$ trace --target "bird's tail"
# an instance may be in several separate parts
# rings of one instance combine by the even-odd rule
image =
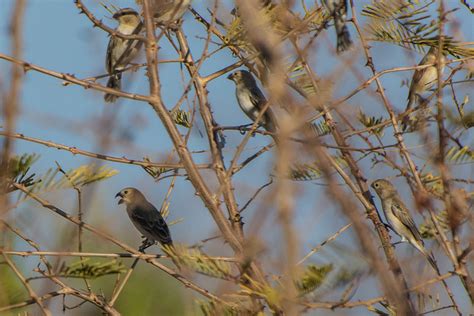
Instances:
[[[407,100],[407,104],[405,110],[405,112],[409,110],[416,102],[417,98],[417,96],[415,93],[409,92],[409,94]],[[404,114],[406,115],[402,118],[402,124],[401,122],[402,130],[402,131],[406,131],[408,129],[410,121],[410,116],[412,113],[408,114]]]
[[[410,93],[408,96],[407,100],[407,104],[405,110],[406,111],[410,109],[413,104],[415,100],[415,96],[414,95]]]
[[[418,102],[418,94],[411,91],[410,91],[407,98],[407,104],[405,110],[405,111],[409,110],[414,104],[416,107],[416,103]]]
[[[270,133],[273,133],[269,135],[273,138],[273,139],[275,142],[277,146],[279,142],[278,136],[275,134],[277,130],[275,126],[271,121],[264,125],[265,130]]]
[[[427,260],[433,268],[437,273],[439,276],[440,272],[439,269],[432,254],[433,253],[428,252],[421,241],[410,241],[411,244],[425,256]]]
[[[121,75],[120,73],[118,74],[111,75],[107,83],[107,87],[110,88],[117,90],[120,90],[121,88]],[[118,97],[116,95],[110,94],[105,94],[104,99],[106,102],[110,103],[115,102]]]
[[[271,111],[271,109],[267,109],[266,114],[265,112],[264,118],[265,118],[263,126],[267,132],[272,133],[270,136],[272,137],[276,144],[277,146],[279,142],[279,137],[275,134],[277,131],[277,123],[274,115]]]
[[[339,53],[343,52],[347,50],[351,47],[352,43],[352,42],[348,28],[344,21],[336,24],[337,40],[337,52]]]

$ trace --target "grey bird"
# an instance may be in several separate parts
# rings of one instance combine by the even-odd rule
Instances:
[[[138,230],[146,239],[143,247],[145,248],[157,242],[164,246],[173,246],[173,244],[168,226],[167,225],[161,214],[145,197],[137,188],[128,187],[123,189],[114,196],[120,198],[118,204],[125,203],[128,215],[134,225]]]
[[[127,67],[137,55],[142,45],[142,41],[133,40],[129,40],[114,36],[111,36],[107,49],[105,66],[110,77],[106,86],[113,89],[121,89],[121,83],[122,73],[116,71],[121,71]],[[143,25],[138,12],[130,8],[125,8],[116,12],[112,17],[120,23],[116,29],[120,33],[126,35],[139,34],[142,29]],[[103,97],[106,102],[115,102],[118,96],[107,94]]]
[[[162,25],[167,25],[177,21],[184,15],[190,6],[191,0],[151,0],[151,8],[153,15],[154,20],[157,24]]]
[[[411,82],[408,95],[408,102],[405,111],[411,108],[412,105],[418,103],[419,98],[421,93],[425,92],[431,88],[437,81],[437,70],[436,63],[438,56],[438,47],[431,47],[427,53],[423,58],[418,65],[419,66],[430,64],[435,64],[429,67],[415,70]],[[445,64],[445,59],[444,55],[441,55],[441,72],[443,72]]]
[[[384,179],[380,179],[373,182],[371,186],[380,198],[384,214],[393,231],[400,236],[403,242],[407,241],[414,247],[424,255],[435,270],[438,271],[436,264],[432,255],[426,250],[420,233],[416,225],[407,208],[401,199],[395,187],[388,181]]]
[[[337,39],[337,52],[340,53],[347,50],[351,47],[352,43],[347,25],[346,24],[346,16],[348,8],[347,0],[321,0],[322,4],[324,5],[331,16],[334,22],[334,26],[336,31]]]
[[[250,72],[243,70],[239,70],[226,77],[235,83],[236,87],[236,96],[238,104],[244,113],[253,121],[255,121],[262,108],[266,105],[267,101],[264,95],[257,85],[256,81]],[[276,119],[270,107],[269,106],[260,121],[260,125],[264,127],[267,132],[275,133],[277,129],[277,124]],[[273,133],[272,136],[277,143],[277,138]]]
[[[271,9],[275,7],[275,5],[272,0],[259,0],[258,8],[260,9],[267,8]],[[239,12],[238,7],[234,7],[231,11],[230,14],[236,17],[240,17],[240,13]]]

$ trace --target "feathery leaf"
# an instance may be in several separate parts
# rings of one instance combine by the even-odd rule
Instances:
[[[434,239],[437,234],[437,230],[434,225],[431,219],[432,218],[427,218],[424,223],[423,222],[420,226],[420,233],[423,239]],[[436,217],[440,227],[445,232],[449,230],[449,222],[446,211],[442,211],[434,216]]]
[[[69,265],[67,265],[63,262],[56,273],[57,275],[62,277],[77,278],[81,278],[94,279],[105,275],[122,273],[126,271],[126,268],[121,261],[113,260],[106,262],[90,262],[90,258],[86,258],[73,263]]]
[[[216,278],[227,279],[230,277],[231,269],[229,263],[221,260],[217,260],[210,257],[196,249],[190,249],[184,246],[180,245],[175,245],[172,247],[163,247],[166,254],[173,258],[173,260],[199,273]]]
[[[187,128],[191,127],[191,121],[190,123],[191,117],[191,113],[180,109],[177,109],[171,112],[171,114],[173,119],[176,125],[177,124],[183,126]]]
[[[461,148],[457,147],[453,147],[451,148],[446,152],[445,159],[450,162],[459,164],[462,163],[470,163],[474,162],[474,152],[467,146],[465,146]]]
[[[376,117],[368,116],[364,114],[360,108],[359,112],[358,117],[359,122],[365,126],[365,127],[370,128],[379,124],[383,122],[385,118],[381,117],[377,118]],[[370,130],[370,133],[382,137],[384,133],[384,126],[376,128]]]
[[[307,266],[303,274],[299,280],[295,281],[296,286],[301,294],[306,294],[312,292],[322,284],[326,277],[333,269],[333,265],[330,264],[319,266],[312,264]]]
[[[307,164],[309,163],[295,163],[290,169],[290,179],[297,181],[309,181],[316,180],[320,178],[322,173],[315,163]],[[348,165],[344,158],[339,156],[333,157],[336,162],[341,168],[344,168]]]

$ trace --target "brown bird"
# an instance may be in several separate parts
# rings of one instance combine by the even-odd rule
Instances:
[[[403,242],[407,241],[409,243],[423,254],[435,270],[438,271],[436,264],[432,255],[425,249],[422,237],[414,221],[407,208],[400,197],[395,187],[388,181],[384,179],[375,180],[370,186],[375,190],[381,201],[383,212],[393,231],[400,236]]]
[[[166,26],[173,23],[182,18],[182,17],[190,6],[191,0],[151,0],[151,12],[152,10],[154,20],[157,24]]]
[[[114,36],[111,37],[108,44],[106,56],[106,69],[110,77],[107,84],[107,87],[119,90],[121,89],[121,83],[122,73],[117,71],[123,70],[137,55],[141,47],[142,43],[136,40],[129,40]],[[126,8],[118,11],[112,17],[120,23],[116,29],[116,31],[125,35],[138,34],[141,30],[143,25],[139,16],[138,12],[130,8]],[[117,96],[110,94],[106,94],[104,98],[106,102],[116,102]]]
[[[347,50],[352,46],[352,42],[348,28],[346,24],[346,17],[348,6],[347,0],[322,0],[322,4],[324,5],[331,16],[334,22],[334,26],[336,31],[337,39],[337,54],[341,53]]]
[[[125,203],[128,215],[134,225],[137,229],[145,238],[144,245],[149,246],[157,242],[164,246],[173,246],[173,244],[168,226],[167,225],[160,212],[156,209],[154,205],[147,201],[145,197],[137,188],[128,187],[121,190],[115,197],[120,197],[118,204]]]
[[[245,70],[239,70],[226,77],[235,83],[236,87],[236,97],[239,105],[243,112],[253,121],[255,121],[262,108],[266,105],[267,101],[261,90],[259,88],[254,78],[251,73]],[[270,107],[268,107],[259,123],[269,132],[274,133],[277,131],[277,124],[276,119]],[[277,143],[277,137],[272,134],[272,136]]]
[[[430,64],[434,64],[426,68],[420,69],[415,70],[411,82],[408,95],[408,102],[405,111],[411,108],[412,104],[418,103],[419,98],[421,93],[423,93],[430,89],[437,81],[437,70],[436,63],[438,56],[438,47],[431,47],[427,53],[423,58],[418,65],[420,66]],[[441,55],[441,72],[443,72],[445,64],[445,59],[444,55]]]

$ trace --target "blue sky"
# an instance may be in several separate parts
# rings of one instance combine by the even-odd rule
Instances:
[[[145,155],[157,161],[164,161],[172,146],[159,119],[148,104],[122,99],[115,104],[104,104],[102,93],[71,85],[64,87],[59,80],[29,70],[25,76],[16,131],[34,137],[91,151],[141,160]],[[55,71],[73,74],[80,79],[104,73],[105,50],[108,42],[107,33],[97,28],[93,28],[85,15],[80,15],[71,1],[57,0],[28,0],[23,33],[23,60]],[[140,188],[155,205],[160,205],[170,181],[156,183],[139,167],[105,162],[109,166],[119,170],[119,174],[88,191],[90,204],[87,210],[86,221],[101,224],[107,223],[108,230],[132,244],[138,243],[138,237],[121,207],[117,206],[113,197],[122,187],[133,186]],[[300,183],[298,187],[298,198],[295,208],[295,225],[302,233],[302,254],[323,240],[348,221],[344,217],[324,195],[325,188],[311,183]],[[171,219],[185,219],[171,228],[176,240],[190,244],[216,233],[209,216],[190,184],[182,178],[178,178],[171,202]],[[222,125],[238,125],[248,123],[248,119],[236,105],[233,83],[222,77],[209,84],[209,100],[217,121]],[[269,152],[255,162],[245,171],[234,178],[238,202],[242,207],[258,186],[268,181],[272,169],[273,153]],[[55,167],[54,161],[58,161],[67,170],[92,161],[87,158],[23,141],[15,141],[15,153],[35,152],[42,155],[34,171],[40,173]],[[375,43],[372,51],[377,70],[416,64],[422,56],[393,45]],[[177,65],[164,65],[159,68],[165,104],[171,108],[179,98],[188,77]],[[326,46],[335,42],[332,28],[321,37],[321,44],[317,44],[317,53],[311,60],[318,72],[323,77],[341,65],[341,59],[334,56]],[[399,84],[411,76],[410,71],[384,76],[382,80],[388,97],[399,112],[405,107],[407,87]],[[0,0],[4,10],[0,10],[0,52],[9,54],[8,26],[13,0]],[[184,26],[196,59],[203,48],[203,40],[196,36],[202,34],[202,27],[187,13]],[[134,73],[124,74],[124,89],[147,95],[148,85],[142,69]],[[474,41],[474,19],[463,6],[456,14],[464,41]],[[364,108],[365,113],[382,113],[382,103],[362,93],[349,101],[347,106]],[[237,60],[224,49],[202,67],[202,74],[209,74]],[[48,237],[48,229],[61,222],[50,216],[42,220],[42,228],[32,230],[43,235],[46,249],[55,250],[56,243]],[[345,72],[342,80],[336,82],[336,95],[343,95],[359,84],[351,72]],[[75,207],[73,191],[46,195],[72,213]],[[116,26],[108,13],[96,1],[88,0],[85,4],[109,26]],[[16,212],[18,226],[28,229],[31,223],[32,203]],[[273,198],[265,192],[244,215],[244,220],[249,221],[265,206],[264,201]],[[390,169],[378,167],[370,171],[371,161],[363,161],[362,165],[366,173],[375,178],[394,175]],[[369,68],[363,67],[365,62],[362,55],[350,53],[341,57],[357,61],[357,69],[364,78],[370,78]],[[257,135],[249,143],[242,157],[250,156],[261,144],[268,144],[272,139]],[[228,132],[226,152],[230,157],[242,137],[239,133]],[[195,150],[207,149],[207,141],[195,130],[192,135],[190,149]],[[167,59],[176,57],[169,45],[162,39],[160,58]],[[6,84],[9,66],[7,62],[0,60],[0,83]],[[106,129],[110,129],[109,148],[102,148],[101,142]],[[278,222],[272,214],[262,230],[270,228]],[[122,7],[136,7],[133,1],[115,1]],[[196,0],[195,8],[200,12],[205,12],[205,3]],[[197,162],[206,162],[209,154],[195,154]],[[344,233],[340,241],[351,242],[351,233]],[[264,236],[277,245],[276,233]],[[420,141],[415,137],[409,137],[408,144],[415,145]],[[461,172],[473,174],[471,166],[465,166]],[[459,6],[459,1],[446,1],[448,6]],[[404,195],[409,197],[408,188],[402,188]],[[471,93],[466,86],[462,91],[465,95]],[[454,23],[448,25],[448,30],[454,30]],[[356,1],[360,6],[368,1]],[[351,28],[352,36],[356,38],[355,30]],[[202,123],[198,128],[203,132]]]

